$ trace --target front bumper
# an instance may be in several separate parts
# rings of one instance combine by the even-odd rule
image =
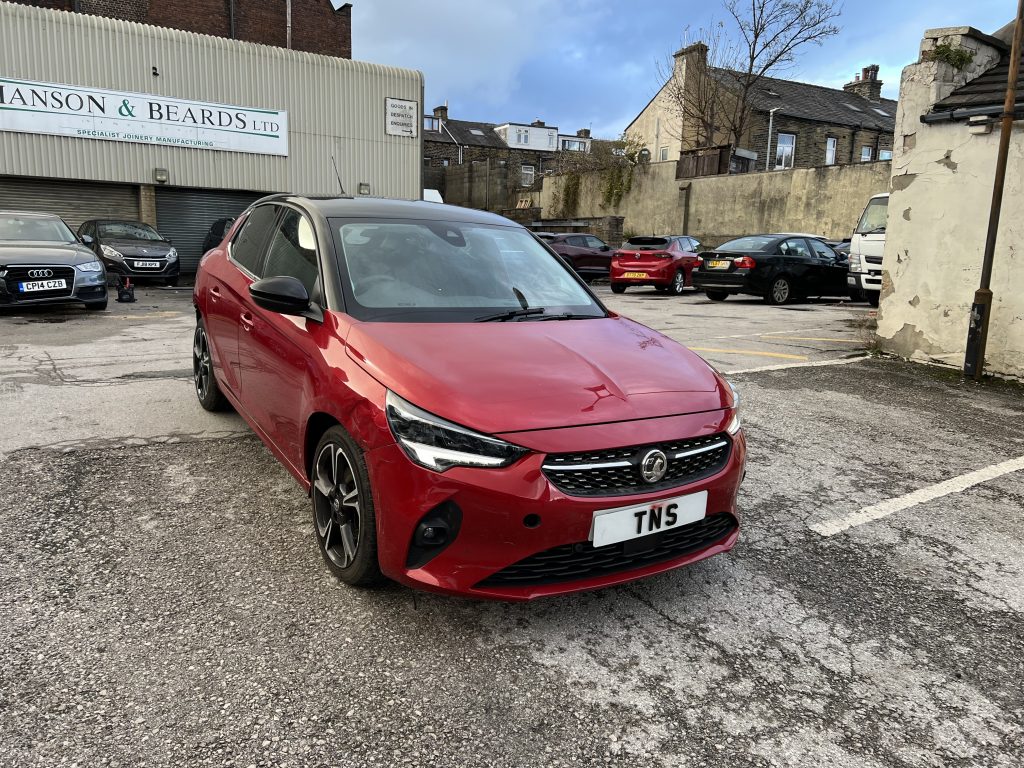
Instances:
[[[879,292],[881,289],[881,270],[870,270],[867,272],[850,272],[847,276],[847,283],[850,288],[865,291],[872,291]]]
[[[15,287],[22,280],[18,277],[0,278],[0,306],[10,307],[56,305],[72,303],[97,304],[107,300],[106,274],[102,272],[92,273],[83,273],[70,267],[63,267],[67,271],[60,275],[71,284],[71,289],[40,292],[22,292]]]
[[[573,497],[560,492],[547,478],[541,468],[547,452],[602,449],[720,433],[727,425],[728,411],[634,422],[557,430],[536,439],[546,444],[507,469],[456,468],[440,474],[414,465],[396,443],[370,451],[366,455],[377,513],[380,568],[388,577],[415,588],[473,597],[522,600],[607,586],[677,568],[731,549],[738,537],[736,495],[744,470],[746,447],[742,431],[733,437],[729,458],[718,472],[694,483],[652,493],[625,496]],[[482,583],[505,569],[538,554],[569,545],[581,550],[589,546],[594,512],[661,500],[707,490],[707,519],[722,512],[732,518],[727,532],[706,546],[692,547],[682,554],[655,560],[639,558],[617,569],[545,583],[518,585]],[[419,521],[439,509],[450,509],[453,504],[462,515],[457,533],[449,545],[420,567],[410,566],[410,550]],[[537,449],[539,444],[531,444],[536,433],[520,435],[520,444]]]
[[[147,279],[164,280],[180,276],[180,258],[169,263],[164,259],[145,259],[145,257],[134,257],[126,256],[123,262],[103,256],[104,265],[110,273],[130,277],[136,280],[143,280]],[[136,268],[132,265],[137,261],[146,261],[159,262],[160,266],[156,268]]]

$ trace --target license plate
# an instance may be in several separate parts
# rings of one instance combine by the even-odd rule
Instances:
[[[623,274],[625,278],[646,278],[648,275],[644,272],[627,272]]]
[[[19,287],[22,292],[43,291],[48,290],[63,289],[67,288],[65,279],[54,279],[48,280],[25,282],[20,283]]]
[[[134,268],[158,268],[162,265],[157,261],[134,261]]]
[[[594,547],[598,547],[638,538],[658,532],[682,526],[703,519],[706,514],[708,491],[659,500],[643,504],[604,510],[594,511],[590,537]]]
[[[707,262],[710,269],[728,269],[731,262],[728,260],[711,260]]]

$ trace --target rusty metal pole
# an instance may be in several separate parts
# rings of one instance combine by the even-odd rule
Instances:
[[[1000,216],[1010,139],[1013,126],[1017,79],[1020,66],[1022,38],[1024,34],[1024,0],[1019,0],[1011,48],[1008,82],[1001,121],[1001,128],[988,229],[984,253],[980,286],[975,294],[971,312],[964,367],[964,373],[978,382],[983,372],[992,300],[993,295],[990,286],[995,247]]]

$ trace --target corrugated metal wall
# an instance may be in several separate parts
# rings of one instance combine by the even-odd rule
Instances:
[[[417,72],[102,18],[0,2],[0,74],[7,77],[135,92],[259,108],[288,110],[290,156],[284,157],[7,132],[0,134],[0,174],[88,179],[151,185],[154,168],[168,168],[171,185],[228,189],[289,191],[301,194],[337,194],[338,186],[330,156],[335,155],[346,190],[355,190],[360,182],[369,182],[373,196],[415,199],[421,197],[421,139],[385,135],[385,98],[394,97],[422,103],[422,76]]]
[[[0,177],[0,210],[38,211],[59,215],[76,232],[82,222],[94,218],[120,218],[135,220],[139,218],[138,192],[135,186],[96,183],[10,177]]]
[[[160,187],[156,191],[156,205],[158,229],[163,236],[171,239],[180,256],[182,273],[194,273],[203,254],[203,242],[211,225],[219,218],[235,218],[263,194],[228,191],[181,189]]]

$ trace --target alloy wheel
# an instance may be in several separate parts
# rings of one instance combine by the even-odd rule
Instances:
[[[682,271],[678,271],[673,278],[672,289],[673,293],[677,294],[682,294],[685,287],[685,275]]]
[[[325,552],[332,563],[341,570],[351,566],[358,550],[360,529],[360,494],[355,472],[351,460],[339,444],[330,442],[323,446],[316,459],[314,471],[314,496],[315,524]]]
[[[209,394],[213,373],[208,340],[204,328],[198,325],[194,334],[193,355],[193,368],[194,378],[197,394],[201,400],[205,400]]]
[[[775,303],[780,304],[784,304],[789,299],[790,291],[790,286],[787,280],[780,278],[773,283],[772,288],[772,297]]]

